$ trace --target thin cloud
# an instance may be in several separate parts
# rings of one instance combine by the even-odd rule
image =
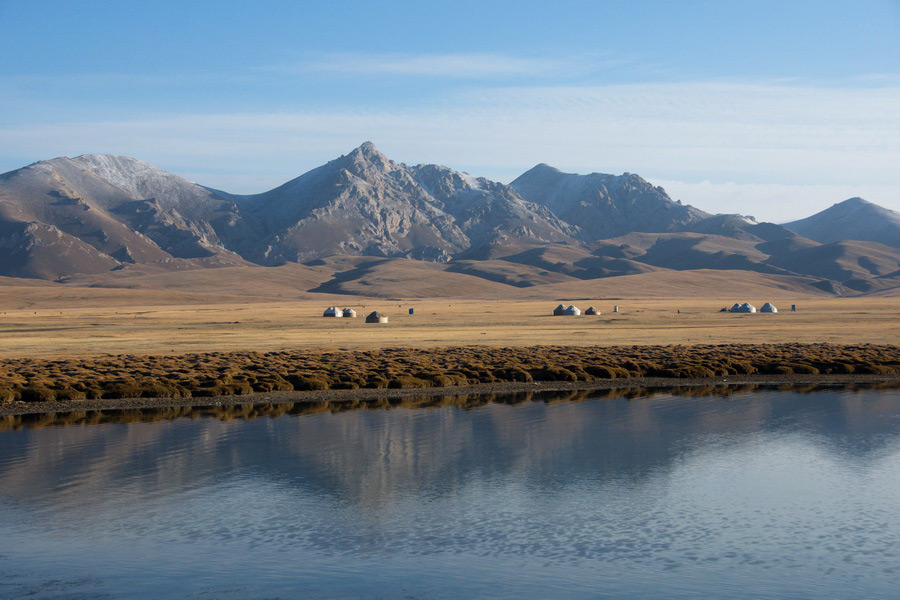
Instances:
[[[321,56],[292,66],[272,67],[276,70],[300,72],[316,72],[346,75],[371,75],[439,77],[462,79],[477,79],[507,77],[530,77],[565,74],[575,71],[579,61],[538,58],[525,58],[498,54],[464,53],[420,55],[386,54],[377,55],[367,54],[342,53]]]
[[[710,181],[688,182],[656,179],[652,183],[662,186],[673,199],[681,199],[707,212],[751,215],[759,219],[786,222],[804,218],[849,198],[858,196],[896,211],[900,206],[896,199],[900,198],[900,184],[875,185],[864,183],[853,185],[792,185],[772,183],[754,183],[740,184],[732,182],[715,183]]]
[[[505,182],[541,161],[570,172],[635,172],[653,181],[684,182],[680,199],[717,212],[746,212],[767,220],[788,220],[796,216],[785,199],[754,184],[797,186],[813,202],[810,186],[817,186],[818,209],[857,194],[895,210],[900,209],[896,164],[900,164],[900,87],[856,89],[803,87],[778,84],[725,84],[691,83],[576,87],[520,87],[464,92],[439,102],[374,110],[363,107],[276,113],[174,115],[141,120],[61,123],[0,128],[6,152],[0,159],[9,170],[38,159],[92,152],[127,154],[148,160],[175,172],[210,174],[202,183],[240,193],[262,192],[371,140],[392,159],[410,163],[433,162]],[[258,173],[240,186],[228,173]],[[721,203],[721,208],[701,204],[692,195]],[[701,187],[703,181],[721,182],[717,186]],[[738,208],[750,202],[752,210]]]

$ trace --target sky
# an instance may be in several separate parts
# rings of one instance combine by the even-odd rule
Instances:
[[[204,185],[237,193],[265,192],[370,140],[391,159],[409,164],[434,163],[506,183],[540,162],[567,172],[635,173],[666,189],[670,196],[712,213],[739,213],[778,223],[805,217],[855,195],[900,212],[900,0],[658,1],[381,2],[215,1],[0,0],[0,173],[53,157],[100,153],[134,156]]]

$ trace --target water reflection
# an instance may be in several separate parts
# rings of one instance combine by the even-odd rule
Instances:
[[[16,593],[29,593],[51,581],[70,582],[43,598],[93,592],[146,598],[151,580],[166,587],[150,595],[236,597],[402,597],[597,597],[766,597],[805,596],[890,597],[896,583],[900,534],[900,394],[891,390],[752,390],[722,386],[703,391],[688,388],[535,395],[401,399],[359,405],[278,405],[86,413],[65,418],[98,426],[40,427],[48,422],[17,422],[0,435],[0,575]]]
[[[831,384],[781,385],[733,384],[650,387],[627,387],[602,390],[585,390],[472,394],[456,394],[394,397],[371,399],[230,404],[222,403],[214,405],[155,407],[128,409],[80,410],[52,413],[35,413],[15,415],[0,415],[0,430],[38,429],[51,426],[148,423],[185,418],[193,419],[211,417],[225,421],[236,419],[277,418],[288,415],[294,416],[364,410],[382,410],[396,408],[425,408],[456,407],[470,410],[493,403],[515,405],[534,401],[552,403],[582,402],[588,400],[643,399],[661,396],[684,397],[723,397],[756,391],[779,390],[794,393],[810,393],[822,391],[900,390],[900,384],[892,383],[876,384]]]

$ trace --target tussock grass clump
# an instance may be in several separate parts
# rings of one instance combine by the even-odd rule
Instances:
[[[68,401],[85,399],[87,396],[83,390],[79,390],[73,387],[67,386],[56,390],[56,401]]]
[[[594,377],[600,379],[615,379],[619,376],[619,368],[611,367],[604,365],[586,365],[583,369]],[[626,372],[627,375],[627,371],[621,370]]]
[[[380,376],[372,376],[367,379],[365,383],[362,387],[366,388],[379,389],[387,388],[390,381],[388,378]]]
[[[387,387],[390,389],[401,389],[422,388],[433,387],[430,381],[411,376],[397,376],[390,380]]]
[[[858,372],[865,374],[893,374],[900,373],[900,368],[893,365],[888,365],[869,364],[865,365],[858,366]]]
[[[519,367],[504,367],[506,368],[496,369],[491,373],[498,381],[519,382],[524,382],[529,383],[534,381],[532,374],[525,370]]]
[[[23,388],[20,393],[21,400],[25,402],[54,402],[57,398],[56,390],[43,385],[34,385]]]
[[[113,399],[134,398],[142,397],[145,388],[146,387],[131,379],[130,381],[118,381],[101,387],[103,398]]]
[[[319,376],[305,375],[292,375],[287,377],[294,389],[299,391],[326,390],[330,388],[332,382],[327,378]]]
[[[446,387],[463,386],[468,384],[468,378],[460,374],[454,373],[441,373],[432,375],[427,378],[432,381],[434,387]]]
[[[531,370],[530,373],[535,381],[569,381],[573,382],[578,380],[578,376],[571,371],[563,367],[549,366]]]
[[[900,350],[897,345],[775,344],[727,344],[723,345],[580,347],[546,346],[502,348],[475,346],[431,349],[407,348],[322,353],[308,350],[269,352],[221,352],[175,356],[140,356],[122,355],[54,360],[32,359],[8,359],[0,361],[0,403],[70,401],[100,398],[227,396],[263,392],[369,388],[454,387],[477,383],[506,382],[568,382],[641,377],[684,378],[708,378],[735,375],[896,374],[900,373]]]

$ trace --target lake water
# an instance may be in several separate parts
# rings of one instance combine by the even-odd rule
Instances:
[[[226,420],[210,416],[146,422],[0,430],[0,598],[897,598],[900,594],[900,392],[888,390],[791,392],[771,389],[719,397],[685,397],[662,393],[649,397],[550,402],[549,396],[472,407],[403,408]]]

